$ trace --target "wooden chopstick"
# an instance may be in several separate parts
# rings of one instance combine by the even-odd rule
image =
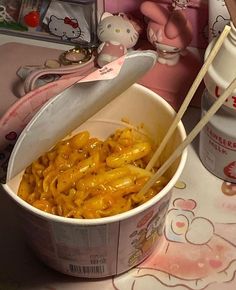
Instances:
[[[224,29],[216,42],[214,46],[203,65],[195,79],[186,96],[178,112],[175,117],[175,118],[163,139],[161,143],[158,147],[154,154],[149,162],[146,167],[147,170],[151,170],[155,165],[162,152],[170,138],[174,132],[178,124],[185,112],[196,91],[207,71],[213,60],[217,54],[224,40],[228,34],[230,30],[230,26],[226,25]]]
[[[232,93],[236,88],[236,77],[227,88],[214,103],[204,116],[197,124],[189,134],[184,140],[171,155],[159,169],[147,182],[138,194],[142,195],[143,194],[147,192],[156,182],[161,175],[166,172],[166,171],[176,159],[180,156],[183,151],[193,140],[207,123],[210,119],[217,111],[222,105],[225,101]]]

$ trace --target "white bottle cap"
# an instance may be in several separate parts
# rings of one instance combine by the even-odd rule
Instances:
[[[208,70],[204,79],[205,84],[208,91],[211,96],[215,98],[218,98],[231,82],[236,76],[236,29],[232,22],[230,22],[231,30],[219,51]],[[227,100],[224,104],[224,106],[231,109],[231,110],[236,112],[236,90]],[[213,47],[216,40],[213,40],[208,46],[205,54],[205,58],[207,57]]]

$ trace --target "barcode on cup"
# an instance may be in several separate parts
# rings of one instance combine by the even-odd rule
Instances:
[[[103,274],[105,271],[105,266],[103,265],[84,266],[79,265],[69,264],[69,269],[71,272],[71,273],[91,275],[94,274]]]

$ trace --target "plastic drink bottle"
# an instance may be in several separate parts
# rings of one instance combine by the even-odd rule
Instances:
[[[203,164],[211,173],[224,180],[229,182],[236,183],[236,90],[226,101],[200,133],[200,140],[199,155]],[[230,24],[231,30],[205,76],[204,81],[206,88],[202,97],[202,115],[204,115],[215,101],[222,93],[236,76],[236,29],[232,22]],[[214,44],[215,40],[213,40],[207,48],[205,56],[207,57]]]

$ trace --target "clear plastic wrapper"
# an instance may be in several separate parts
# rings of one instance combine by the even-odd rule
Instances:
[[[99,21],[104,9],[102,0],[73,0],[69,1],[61,0],[32,0],[10,1],[0,0],[0,32],[10,34],[50,41],[89,47],[97,46],[98,42],[96,33],[97,29],[97,25]]]

